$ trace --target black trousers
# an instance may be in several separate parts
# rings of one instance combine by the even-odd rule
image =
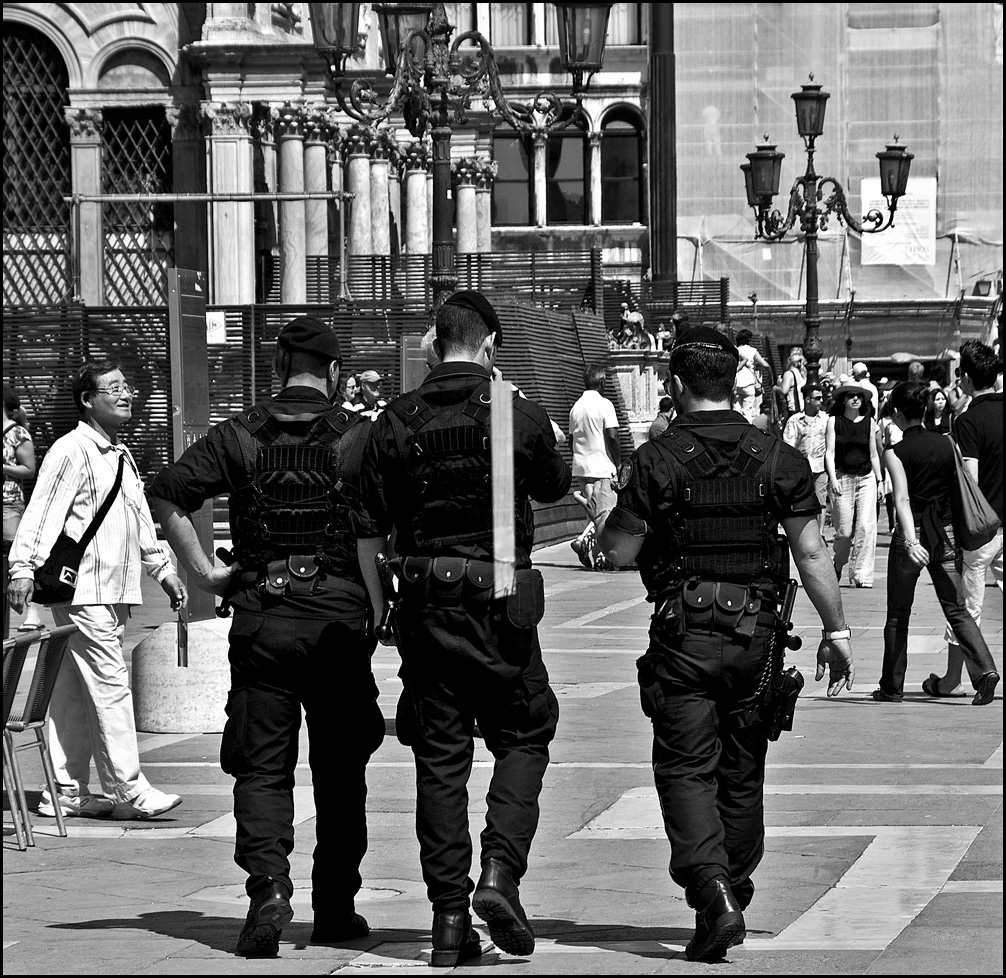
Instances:
[[[487,796],[486,826],[481,834],[481,861],[494,857],[507,865],[517,880],[523,877],[539,816],[538,801],[558,718],[558,704],[548,681],[535,628],[514,628],[495,604],[458,602],[454,604],[405,608],[402,616],[405,704],[412,728],[409,738],[415,758],[417,785],[416,826],[424,878],[434,913],[467,908],[474,885],[471,879],[472,847],[469,829],[467,786],[474,752],[473,732],[476,723],[495,760]]]
[[[653,769],[666,832],[671,845],[670,874],[689,894],[715,876],[726,877],[744,907],[755,890],[750,878],[762,857],[764,848],[763,792],[767,737],[763,725],[742,727],[732,713],[755,693],[767,659],[768,628],[760,624],[749,644],[740,644],[731,636],[710,631],[685,633],[664,643],[652,639],[648,653],[638,661],[642,708],[653,724]]]
[[[270,877],[291,889],[289,855],[294,845],[294,788],[302,705],[306,716],[310,745],[309,759],[316,812],[316,841],[312,876],[314,912],[338,913],[349,910],[361,885],[359,868],[367,848],[365,765],[382,740],[385,730],[370,662],[375,645],[363,621],[347,622],[262,615],[236,610],[230,634],[231,688],[221,752],[222,768],[234,777],[234,812],[237,825],[235,860],[248,874],[248,893]]]

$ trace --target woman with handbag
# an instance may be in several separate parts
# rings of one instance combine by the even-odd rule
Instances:
[[[899,525],[891,543],[887,587],[887,617],[884,633],[884,659],[879,687],[871,695],[879,702],[901,702],[907,663],[908,629],[917,582],[923,568],[927,566],[937,597],[959,643],[975,690],[973,705],[986,705],[992,701],[999,678],[989,647],[973,617],[967,612],[962,577],[962,552],[953,535],[953,493],[957,476],[953,443],[923,426],[929,391],[924,383],[905,382],[898,385],[891,393],[892,415],[904,435],[902,441],[885,452],[884,461],[891,476]],[[931,676],[923,685],[930,683],[937,677]]]

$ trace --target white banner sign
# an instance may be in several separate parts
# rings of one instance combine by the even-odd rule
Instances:
[[[878,234],[863,234],[861,265],[936,265],[936,204],[937,182],[935,177],[909,178],[907,193],[898,202],[894,226]],[[880,191],[880,178],[864,178],[861,182],[862,214],[877,208],[886,218],[887,204]]]

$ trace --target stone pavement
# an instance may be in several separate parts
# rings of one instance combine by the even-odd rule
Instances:
[[[887,539],[881,536],[877,588],[843,591],[857,658],[856,689],[830,701],[812,677],[819,624],[802,593],[794,616],[806,647],[790,657],[808,678],[792,731],[770,748],[766,798],[767,843],[744,945],[731,950],[728,964],[689,964],[683,955],[693,916],[667,873],[668,852],[650,773],[648,724],[639,709],[634,662],[644,647],[648,610],[635,572],[595,574],[581,569],[566,544],[537,552],[548,600],[540,638],[563,713],[541,801],[542,817],[521,896],[539,938],[535,954],[524,959],[489,951],[464,974],[488,967],[498,974],[623,974],[718,973],[731,974],[1002,974],[1002,699],[980,710],[964,700],[932,700],[921,692],[921,681],[943,663],[942,621],[927,577],[920,582],[913,620],[906,701],[897,705],[870,700],[880,669]],[[142,766],[155,785],[184,794],[183,806],[154,823],[71,823],[67,840],[39,817],[36,849],[21,853],[4,827],[4,974],[80,973],[155,974],[429,974],[430,922],[413,830],[414,790],[410,753],[389,736],[369,767],[371,849],[363,866],[365,886],[357,905],[371,923],[372,937],[340,948],[310,946],[309,878],[315,820],[306,762],[298,770],[295,916],[275,960],[247,961],[231,953],[246,909],[241,873],[231,860],[230,782],[217,765],[219,733],[141,735]],[[393,718],[398,689],[396,651],[380,649],[374,658],[385,716]],[[471,819],[476,845],[492,758],[479,741],[471,784]],[[163,596],[155,589],[128,629],[130,647],[167,616]],[[1002,596],[989,590],[983,627],[1001,669],[1003,662]],[[41,780],[25,753],[29,786]],[[338,777],[338,752],[332,751],[332,777]]]

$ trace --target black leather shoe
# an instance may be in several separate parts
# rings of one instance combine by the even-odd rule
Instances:
[[[530,955],[535,947],[534,935],[518,897],[518,886],[505,864],[496,859],[491,858],[486,861],[479,881],[472,898],[472,907],[476,914],[488,924],[491,938],[502,951],[514,955]]]
[[[323,912],[315,914],[314,925],[310,940],[311,944],[337,944],[369,936],[370,930],[367,920],[361,915],[352,911],[341,914],[334,914]]]
[[[687,960],[709,963],[722,960],[729,947],[742,943],[747,933],[742,912],[727,882],[722,879],[714,879],[701,888],[696,899],[698,903],[695,933],[685,949]]]
[[[971,704],[980,706],[987,705],[993,701],[996,687],[1000,680],[999,674],[994,671],[990,671],[982,675],[977,685],[975,695]]]
[[[432,932],[433,946],[431,961],[431,967],[453,967],[482,954],[482,947],[477,933],[473,931],[471,917],[468,910],[438,913],[434,916]]]
[[[275,957],[278,953],[280,936],[283,928],[294,917],[286,887],[281,884],[271,880],[258,888],[252,896],[250,909],[235,948],[236,954],[249,958]]]

